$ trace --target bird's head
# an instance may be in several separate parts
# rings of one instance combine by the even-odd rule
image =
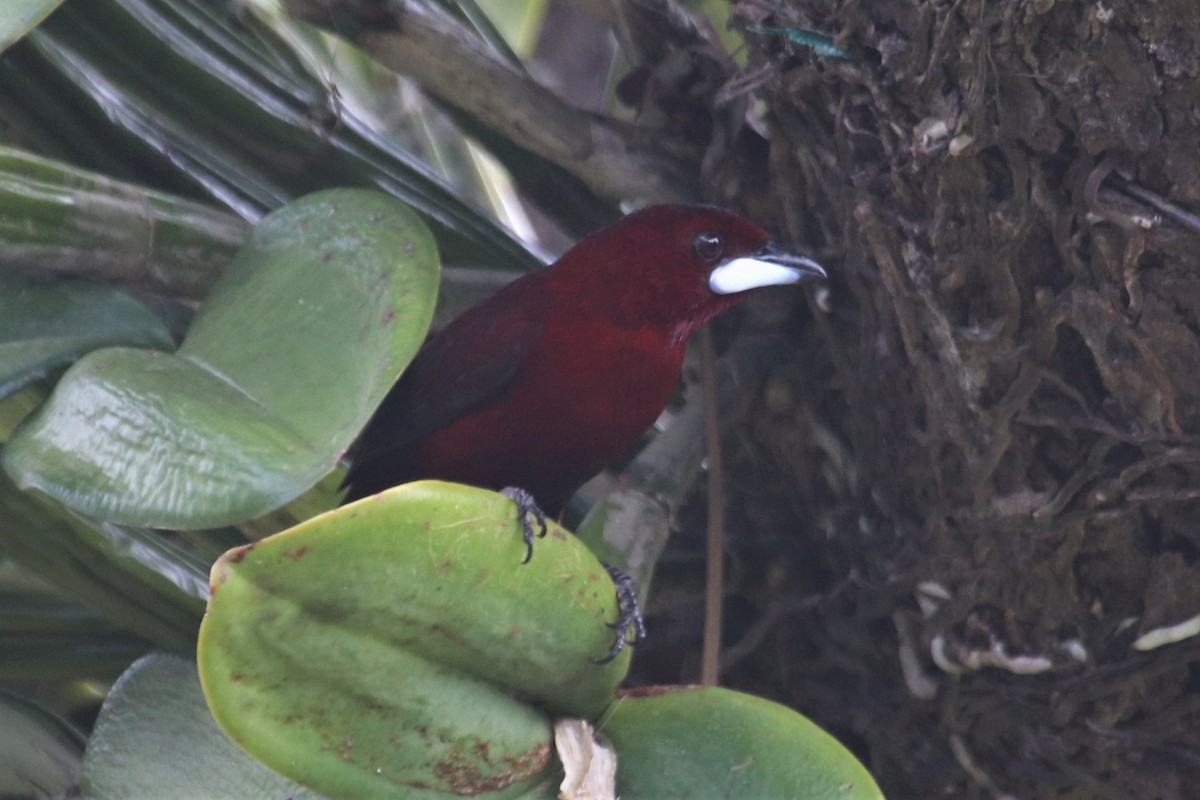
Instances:
[[[631,327],[663,323],[671,328],[674,338],[682,342],[702,324],[743,297],[748,291],[765,286],[795,283],[808,278],[827,276],[816,262],[775,245],[761,227],[731,212],[709,206],[663,205],[640,209],[579,243],[561,258],[555,268],[562,278],[583,287],[589,307],[609,306],[603,310]]]

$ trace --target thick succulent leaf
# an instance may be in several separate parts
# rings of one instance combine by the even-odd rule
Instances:
[[[52,369],[68,364],[88,352],[101,347],[123,344],[147,347],[172,348],[174,343],[164,323],[144,305],[128,295],[111,287],[77,281],[44,282],[15,275],[0,274],[0,399]]]
[[[162,800],[166,798],[204,798],[208,800],[319,800],[318,796],[294,784],[244,753],[219,730],[206,705],[193,661],[166,653],[154,653],[135,662],[113,687],[103,705],[82,761],[81,789],[84,800]]]
[[[11,439],[3,454],[4,465],[21,487],[35,487],[88,516],[120,523],[175,529],[216,527],[258,516],[293,499],[330,471],[424,338],[436,299],[437,255],[427,230],[410,208],[387,196],[366,190],[331,190],[306,197],[264,218],[208,299],[176,355],[119,348],[94,352],[66,373],[44,408]]]
[[[424,340],[436,301],[439,272],[438,253],[426,226],[408,206],[376,191],[342,189],[317,192],[265,217],[197,315],[178,355],[216,374],[282,417],[294,432],[316,446],[340,455],[364,424]]]
[[[867,770],[834,738],[799,713],[764,699],[716,687],[664,687],[627,694],[617,701],[599,728],[618,751],[617,790],[622,800],[654,800],[671,797],[705,798],[802,798],[806,800],[882,800],[883,796]]]
[[[83,741],[75,730],[53,714],[25,700],[0,691],[0,798],[26,798],[62,796],[76,784]]]
[[[79,600],[95,608],[115,624],[166,647],[191,648],[207,597],[207,574],[216,557],[245,539],[232,530],[167,533],[100,522],[66,510],[63,505],[35,492],[22,492],[4,472],[0,476],[0,551]],[[0,402],[0,443],[6,440],[20,420],[42,405],[49,390],[42,384],[33,384]],[[89,674],[110,670],[113,659],[122,657],[119,643],[115,651],[93,641],[83,646],[93,669]],[[38,643],[0,659],[0,669],[16,661],[16,668],[36,657]],[[61,631],[57,644],[69,646],[71,631]],[[111,676],[115,677],[130,662],[127,654]],[[99,634],[104,628],[85,622],[87,631]],[[44,653],[57,645],[53,640],[45,642]],[[144,652],[145,646],[138,643],[136,652]],[[65,663],[80,661],[72,656]]]
[[[201,679],[216,718],[233,739],[272,767],[333,797],[438,797],[440,793],[487,790],[499,798],[539,791],[562,778],[551,762],[550,714],[593,718],[608,705],[628,666],[628,650],[611,663],[600,665],[614,637],[606,623],[616,616],[614,588],[602,565],[574,538],[552,523],[548,537],[538,540],[528,565],[515,505],[503,495],[464,486],[428,481],[403,485],[323,515],[250,546],[228,552],[213,568],[211,599],[198,644]]]

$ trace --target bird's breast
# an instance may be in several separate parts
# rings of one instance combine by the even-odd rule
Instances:
[[[574,320],[569,335],[545,337],[547,344],[525,366],[536,380],[519,382],[524,386],[553,386],[552,396],[526,397],[521,403],[531,414],[528,423],[546,429],[540,419],[550,419],[548,433],[598,454],[596,460],[604,459],[597,469],[623,454],[660,414],[678,383],[684,348],[673,343],[669,333],[654,328],[626,329]]]

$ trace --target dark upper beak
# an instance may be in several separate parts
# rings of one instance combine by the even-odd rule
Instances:
[[[827,273],[823,267],[811,259],[787,250],[774,242],[768,242],[766,246],[756,254],[756,258],[773,263],[793,268],[799,271],[801,280],[809,278],[828,278]]]

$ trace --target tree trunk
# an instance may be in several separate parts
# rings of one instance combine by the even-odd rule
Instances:
[[[804,332],[805,363],[775,375],[762,408],[733,440],[734,475],[749,472],[741,521],[751,529],[798,536],[805,546],[783,579],[796,601],[777,601],[768,643],[731,671],[737,684],[788,700],[855,745],[890,797],[1185,798],[1200,784],[1200,494],[1200,7],[1194,0],[1056,2],[794,0],[786,13],[757,2],[739,4],[752,41],[747,79],[767,101],[772,137],[772,186],[793,239],[818,243],[833,278],[826,308]],[[832,32],[849,58],[822,56],[795,41],[797,30]]]

